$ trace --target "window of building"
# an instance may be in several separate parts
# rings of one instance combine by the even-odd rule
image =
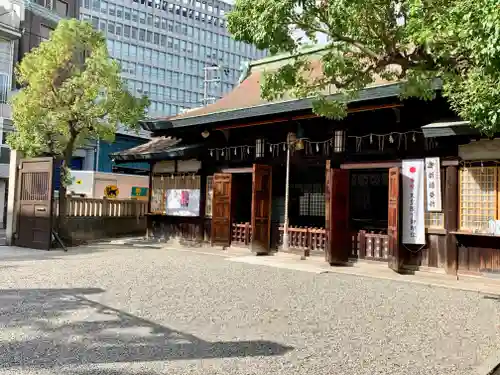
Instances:
[[[128,37],[130,37],[130,26],[128,25],[124,25],[123,32],[124,37],[130,38]]]
[[[161,5],[162,10],[167,11],[167,7],[168,5],[167,1],[162,1],[162,7]]]
[[[139,40],[141,41],[145,41],[145,37],[146,33],[144,29],[139,29]]]
[[[147,31],[146,36],[146,40],[148,43],[152,43],[153,37],[153,33],[151,31]]]
[[[84,8],[89,9],[90,9],[90,0],[84,0]]]
[[[134,22],[138,22],[139,16],[139,11],[135,9],[132,9],[132,21]]]
[[[107,8],[108,4],[107,1],[102,1],[100,2],[101,6],[100,4],[100,9],[101,13],[106,14],[107,14]]]
[[[484,232],[488,232],[489,223],[489,219],[498,220],[500,217],[497,199],[499,190],[499,167],[468,167],[460,170],[459,199],[459,206],[460,228],[462,230]]]
[[[115,30],[115,34],[118,36],[121,36],[122,34],[122,25],[118,23],[117,22]]]
[[[9,75],[5,73],[0,73],[0,103],[7,103],[8,101],[8,94],[10,87],[10,82]]]
[[[110,3],[108,8],[109,14],[109,15],[114,16],[116,15],[116,8],[115,4],[111,3]]]
[[[50,38],[50,34],[53,30],[53,29],[45,25],[41,24],[40,27],[40,36],[45,40],[49,39]]]
[[[152,26],[153,26],[153,15],[151,14],[147,14],[147,25]]]
[[[174,9],[174,5],[172,4],[168,4],[168,11],[171,13],[173,13]]]
[[[180,5],[175,5],[175,13],[176,15],[180,15],[181,11],[181,9]]]
[[[127,20],[131,20],[131,15],[130,10],[129,8],[125,8],[124,11],[124,19]]]
[[[123,16],[124,11],[124,7],[122,6],[117,6],[116,9],[116,17],[121,19]]]
[[[68,3],[65,2],[60,0],[56,0],[55,5],[55,10],[57,14],[63,17],[66,17],[68,13]]]
[[[100,1],[98,0],[93,0],[92,3],[92,8],[93,10],[98,12],[100,9]]]
[[[162,47],[166,47],[166,45],[167,37],[165,35],[161,35],[160,40],[160,46]]]
[[[99,18],[94,16],[92,16],[92,24],[94,28],[95,29],[97,30],[99,26]]]
[[[159,28],[160,28],[161,18],[157,16],[155,16],[154,21],[154,27]]]
[[[146,14],[144,12],[140,12],[139,15],[139,21],[141,24],[145,24],[146,22]]]
[[[159,45],[160,43],[160,35],[158,33],[154,33],[154,37],[153,42],[155,45]]]
[[[137,39],[138,37],[138,29],[134,27],[132,27],[131,32],[131,38],[133,39]]]
[[[161,21],[161,28],[165,30],[167,29],[167,20],[164,18],[162,18]]]
[[[115,26],[114,22],[108,21],[108,33],[114,34],[115,32]]]

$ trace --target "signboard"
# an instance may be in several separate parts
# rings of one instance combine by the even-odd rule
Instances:
[[[166,214],[173,216],[190,216],[192,217],[199,216],[200,204],[200,189],[168,189],[166,192]]]
[[[426,158],[425,161],[426,185],[426,192],[427,212],[441,212],[442,210],[441,182],[440,169],[440,157],[433,157],[431,158]]]
[[[424,190],[424,159],[418,160],[403,160],[402,165],[402,244],[425,244]]]
[[[113,185],[109,185],[105,187],[104,192],[105,197],[110,199],[117,198],[119,194],[119,190],[117,186]]]
[[[148,188],[144,187],[132,187],[131,190],[131,195],[132,199],[143,200],[147,200],[148,198]]]

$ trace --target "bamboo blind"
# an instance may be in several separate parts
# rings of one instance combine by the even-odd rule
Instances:
[[[151,203],[151,213],[159,213],[163,214],[166,213],[166,191],[170,189],[201,189],[201,183],[200,176],[186,175],[179,176],[153,176],[152,182]]]
[[[478,231],[487,231],[489,219],[498,219],[498,181],[499,175],[497,167],[468,167],[460,170],[459,204],[460,222],[460,229]]]

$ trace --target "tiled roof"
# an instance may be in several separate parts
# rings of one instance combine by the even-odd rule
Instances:
[[[147,143],[134,147],[130,149],[110,154],[110,158],[119,163],[134,161],[138,161],[165,160],[177,158],[181,158],[185,156],[193,156],[199,151],[199,145],[195,144],[184,145],[181,139],[170,137],[154,137]]]

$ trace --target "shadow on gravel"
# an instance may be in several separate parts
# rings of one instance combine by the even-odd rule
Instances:
[[[187,333],[177,331],[91,300],[87,296],[104,292],[104,290],[96,288],[86,289],[34,289],[0,290],[0,368],[28,366],[45,368],[66,365],[100,364],[118,362],[131,362],[263,356],[281,355],[294,348],[272,342],[259,340],[247,341],[207,342]]]

